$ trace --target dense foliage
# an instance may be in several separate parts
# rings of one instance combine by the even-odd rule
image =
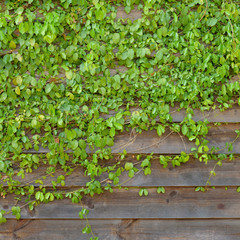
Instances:
[[[9,193],[13,193],[17,196],[26,196],[30,209],[41,202],[45,203],[66,197],[71,199],[73,203],[81,201],[83,195],[101,193],[105,190],[113,191],[111,185],[100,182],[96,178],[106,172],[113,185],[119,185],[119,177],[123,171],[127,171],[131,179],[141,168],[146,174],[151,174],[151,160],[157,157],[165,168],[169,163],[177,166],[188,161],[190,155],[206,162],[213,157],[221,165],[221,160],[232,155],[217,154],[218,148],[209,149],[208,142],[205,138],[210,126],[207,120],[195,122],[192,118],[194,108],[206,111],[218,108],[224,110],[239,102],[239,82],[230,80],[240,72],[240,7],[238,1],[206,0],[137,0],[113,1],[91,0],[20,0],[16,1],[8,0],[1,2],[0,19],[0,140],[0,188],[2,197]],[[134,131],[135,133],[155,129],[160,137],[167,129],[185,136],[197,146],[189,153],[183,153],[179,156],[156,156],[152,154],[145,156],[136,156],[140,163],[137,167],[127,160],[123,168],[119,163],[128,155],[126,151],[112,153],[111,148],[114,144],[114,136],[123,131]],[[65,176],[70,174],[80,165],[90,179],[85,188],[78,189],[71,192],[61,191],[56,186],[64,185]],[[170,108],[176,105],[186,110],[186,116],[181,123],[173,123]],[[46,166],[46,175],[29,183],[24,182],[25,176],[41,166]],[[142,15],[135,19],[122,19],[118,12],[131,13],[132,10]],[[57,176],[57,180],[52,182],[53,190],[45,189],[44,180],[51,175]],[[12,208],[13,214],[20,218],[20,205]],[[0,222],[5,222],[4,211],[0,212]],[[147,189],[141,189],[138,195],[147,195]],[[58,168],[63,168],[65,174],[58,175]],[[116,155],[120,156],[118,161],[110,162]],[[79,217],[84,217],[87,210],[83,210]],[[231,152],[231,142],[226,146]],[[159,187],[158,192],[164,192],[164,188]],[[100,164],[101,159],[109,164]],[[88,225],[84,232],[90,232]]]

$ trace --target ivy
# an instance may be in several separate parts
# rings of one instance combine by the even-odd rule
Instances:
[[[240,103],[239,92],[239,82],[233,80],[234,75],[239,75],[240,63],[240,13],[238,1],[201,0],[183,1],[139,0],[121,0],[113,1],[91,0],[51,0],[45,1],[22,0],[14,1],[4,0],[0,5],[0,157],[1,198],[11,193],[20,199],[25,198],[31,210],[40,203],[46,203],[67,197],[74,203],[79,203],[84,195],[101,194],[105,191],[113,192],[113,186],[121,188],[120,176],[126,171],[130,179],[142,172],[146,175],[151,175],[151,161],[157,159],[164,168],[169,166],[176,167],[188,162],[190,156],[206,163],[213,158],[219,166],[224,159],[234,160],[234,154],[219,154],[220,149],[216,147],[209,148],[206,136],[211,126],[206,119],[197,122],[193,120],[194,109],[199,109],[203,112],[218,109],[222,111]],[[128,160],[129,155],[124,146],[118,154],[112,151],[116,135],[128,130],[133,136],[149,130],[155,131],[159,137],[165,136],[168,132],[187,137],[195,145],[188,154],[184,148],[180,155],[137,155],[134,163]],[[64,191],[57,187],[65,185],[65,178],[78,168],[82,168],[89,181],[84,188],[72,191]],[[46,167],[45,175],[29,183],[24,182],[25,177],[42,166]],[[186,117],[180,122],[173,122],[171,110],[174,106],[186,110]],[[11,212],[19,220],[22,206],[15,205]],[[231,152],[240,132],[236,130],[236,140],[231,143],[226,143],[225,150]],[[97,239],[88,223],[82,232],[92,234],[92,239]],[[44,187],[47,178],[51,178],[52,190]],[[7,212],[1,210],[0,215],[0,222],[4,223]],[[148,196],[148,189],[142,188],[139,192],[139,196]],[[139,14],[138,19],[130,19],[132,9]],[[87,212],[82,208],[79,218],[87,218]],[[97,181],[105,173],[109,176],[105,182]],[[128,17],[119,18],[119,8],[124,7],[123,15]],[[165,193],[164,187],[157,187],[157,193]],[[195,191],[205,191],[206,187],[198,187]],[[209,175],[215,176],[215,167]],[[206,184],[210,186],[210,177]]]

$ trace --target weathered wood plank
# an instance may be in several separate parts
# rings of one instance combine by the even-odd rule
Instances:
[[[120,177],[120,183],[124,187],[142,187],[173,186],[205,186],[210,176],[210,172],[214,167],[217,161],[210,161],[206,164],[195,159],[190,159],[187,163],[175,168],[170,165],[166,168],[163,168],[158,159],[152,160],[151,170],[152,170],[151,175],[144,175],[143,171],[140,171],[134,178],[130,179],[127,172],[124,172]],[[212,176],[210,180],[212,186],[240,186],[240,159],[237,158],[233,161],[224,160],[222,167],[218,166],[215,168],[216,176]],[[85,186],[90,179],[90,178],[84,175],[84,169],[79,167],[70,175],[66,176],[65,181],[65,187]],[[19,180],[22,184],[26,184],[30,182],[35,186],[39,186],[39,183],[34,183],[36,179],[42,179],[46,174],[47,167],[41,167],[37,170],[33,170],[33,172],[25,175],[24,181],[20,177],[16,177],[15,180]],[[65,175],[64,171],[58,168],[56,174],[53,174],[54,177],[47,175],[46,179],[43,181],[45,186],[52,187],[51,181],[56,181],[58,175]],[[140,169],[141,162],[132,158],[127,160],[128,162],[132,162],[134,166]],[[96,179],[100,181],[108,180],[108,173],[105,173],[100,177]],[[121,166],[124,166],[125,162],[123,160]]]
[[[190,142],[186,137],[181,137],[181,135],[177,133],[173,133],[168,129],[160,138],[155,130],[148,131],[144,131],[140,134],[134,134],[134,132],[123,132],[115,136],[114,146],[110,148],[112,149],[112,153],[117,153],[121,152],[125,149],[129,153],[139,153],[146,154],[150,153],[161,154],[178,154],[183,151],[189,153],[191,152],[191,148],[196,147],[194,142]],[[228,150],[225,146],[226,142],[233,142],[237,135],[234,130],[240,129],[240,123],[237,124],[224,124],[220,126],[213,126],[210,128],[206,138],[209,142],[208,147],[209,145],[210,150],[212,146],[220,148],[217,152],[218,153],[233,153],[240,154],[240,141],[235,141],[233,145],[233,150],[230,152]],[[27,150],[23,150],[23,153],[48,153],[49,149],[40,147],[38,152],[33,149]],[[89,153],[94,152],[88,148],[85,150]]]
[[[194,109],[194,114],[192,118],[195,121],[204,121],[204,119],[206,119],[211,123],[219,122],[222,123],[239,123],[240,121],[240,107],[236,104],[230,109],[228,109],[224,111],[220,111],[219,109],[207,111],[203,112],[198,109]],[[175,122],[182,122],[186,116],[186,110],[184,109],[178,110],[179,108],[179,104],[175,104],[177,105],[174,107],[170,107],[170,109],[169,113],[172,117],[172,121]],[[117,113],[114,111],[109,111],[108,115],[105,114],[103,117],[105,119],[115,115]],[[141,110],[142,109],[137,107],[133,107],[129,110],[132,114],[132,112]],[[156,118],[157,121],[160,118]]]
[[[235,240],[240,239],[240,229],[239,231],[240,220],[162,220],[158,219],[154,220],[130,219],[121,219],[119,220],[113,219],[111,220],[90,220],[89,222],[95,235],[99,237],[100,240],[150,240],[177,240],[181,239],[188,240]],[[21,220],[17,222],[13,220],[9,220],[5,225],[7,230],[0,231],[0,239],[5,240],[46,240],[44,239],[73,240],[88,240],[89,236],[81,233],[81,229],[85,226],[86,222],[82,220]]]
[[[127,190],[121,189],[114,189],[114,193],[106,192],[103,194],[94,196],[94,198],[88,197],[84,197],[82,201],[83,206],[89,210],[88,219],[94,219],[125,218],[123,219],[134,218],[153,219],[157,218],[176,219],[185,219],[195,218],[199,219],[206,218],[240,218],[240,195],[233,187],[226,190],[222,188],[211,189],[206,192],[195,192],[193,188],[175,188],[168,187],[165,194],[158,194],[155,188],[149,188],[148,190],[149,196],[139,197],[139,188],[131,188]],[[74,204],[69,200],[65,199],[37,206],[34,211],[29,211],[28,207],[24,207],[21,215],[23,219],[78,219],[78,213],[81,209],[81,204]],[[8,196],[4,199],[1,199],[0,204],[0,209],[10,210],[15,201],[12,196]],[[13,218],[10,214],[7,218]],[[71,192],[73,189],[69,189]]]
[[[136,5],[131,11],[129,14],[126,13],[124,9],[124,7],[118,7],[117,10],[117,14],[116,19],[125,19],[129,18],[132,21],[142,18],[142,12],[140,9],[139,11]]]

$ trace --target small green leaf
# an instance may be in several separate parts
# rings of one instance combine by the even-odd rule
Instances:
[[[120,39],[120,34],[118,33],[114,33],[112,39],[115,44],[119,43]]]
[[[19,87],[18,85],[15,89],[16,94],[19,95],[20,95],[21,92]]]
[[[121,124],[117,122],[115,122],[114,125],[117,130],[122,130],[123,128],[122,124]]]
[[[165,193],[165,188],[163,187],[158,187],[157,189],[157,193],[160,194],[161,193]]]
[[[4,92],[0,95],[0,102],[4,102],[7,98],[7,94],[8,93]]]
[[[148,196],[148,190],[144,188],[141,188],[139,192],[139,196],[144,196],[142,195],[147,196]]]
[[[45,91],[47,94],[50,93],[54,85],[53,83],[49,83],[51,84],[47,84],[45,88]]]
[[[37,120],[35,119],[34,118],[31,122],[31,126],[34,128],[38,128],[39,124]]]
[[[102,20],[105,18],[106,14],[106,13],[103,9],[99,9],[95,11],[96,17],[96,19],[101,21]]]
[[[65,71],[66,78],[70,80],[71,80],[73,76],[73,72],[71,70],[66,72]]]
[[[159,125],[157,128],[157,133],[160,137],[165,131],[165,127],[163,125]]]
[[[133,178],[135,173],[133,169],[130,169],[128,175],[130,178]]]
[[[185,123],[182,127],[182,134],[185,135],[187,134],[188,130],[187,124],[186,126]]]
[[[46,35],[44,38],[44,40],[50,44],[56,39],[56,35],[54,34],[48,34],[50,35]]]
[[[133,167],[133,163],[128,162],[126,163],[125,164],[125,170],[128,171],[132,169]]]
[[[12,41],[9,43],[9,47],[12,49],[16,49],[16,45],[14,41]]]
[[[212,27],[216,24],[218,20],[215,18],[210,18],[209,20],[208,18],[207,25],[211,27]]]

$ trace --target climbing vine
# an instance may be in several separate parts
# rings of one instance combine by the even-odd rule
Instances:
[[[124,0],[109,1],[95,0],[20,0],[16,1],[6,0],[1,2],[0,13],[0,138],[0,189],[2,198],[11,193],[19,200],[23,197],[31,210],[40,203],[45,203],[68,197],[74,203],[79,203],[84,195],[100,194],[106,191],[113,191],[113,186],[120,187],[119,177],[126,170],[130,179],[141,171],[146,175],[151,174],[151,161],[157,158],[164,168],[170,164],[174,167],[188,162],[190,156],[206,163],[213,158],[219,166],[225,158],[233,161],[232,143],[226,143],[227,154],[218,153],[221,149],[215,147],[209,148],[206,136],[211,125],[206,119],[199,121],[194,120],[194,109],[209,111],[230,109],[234,104],[240,104],[239,91],[239,82],[232,78],[239,74],[240,62],[240,7],[238,1],[206,0]],[[177,133],[181,138],[185,137],[196,146],[189,151],[185,148],[180,155],[135,154],[136,163],[127,160],[129,155],[125,149],[131,143],[131,139],[122,147],[113,150],[116,135],[123,132],[128,132],[135,136],[150,130],[156,131],[161,140],[172,133]],[[69,191],[57,188],[65,185],[65,178],[79,168],[83,168],[85,175],[90,178],[85,187]],[[187,112],[181,122],[173,122],[171,110],[174,106]],[[45,173],[37,179],[27,182],[26,177],[40,167],[45,167]],[[22,206],[17,204],[11,211],[19,220]],[[92,239],[97,239],[88,223],[83,232],[92,233]],[[0,222],[5,222],[7,212],[1,209]],[[148,195],[147,189],[143,188],[139,190],[139,196]],[[52,189],[46,187],[45,180],[51,178]],[[83,219],[87,214],[87,210],[83,208],[79,215]],[[136,19],[131,18],[131,10],[138,13]],[[166,190],[160,186],[156,191],[163,194]],[[98,180],[104,173],[107,177],[102,181]],[[236,140],[239,136],[240,132],[236,130]],[[215,175],[214,168],[210,176]]]

